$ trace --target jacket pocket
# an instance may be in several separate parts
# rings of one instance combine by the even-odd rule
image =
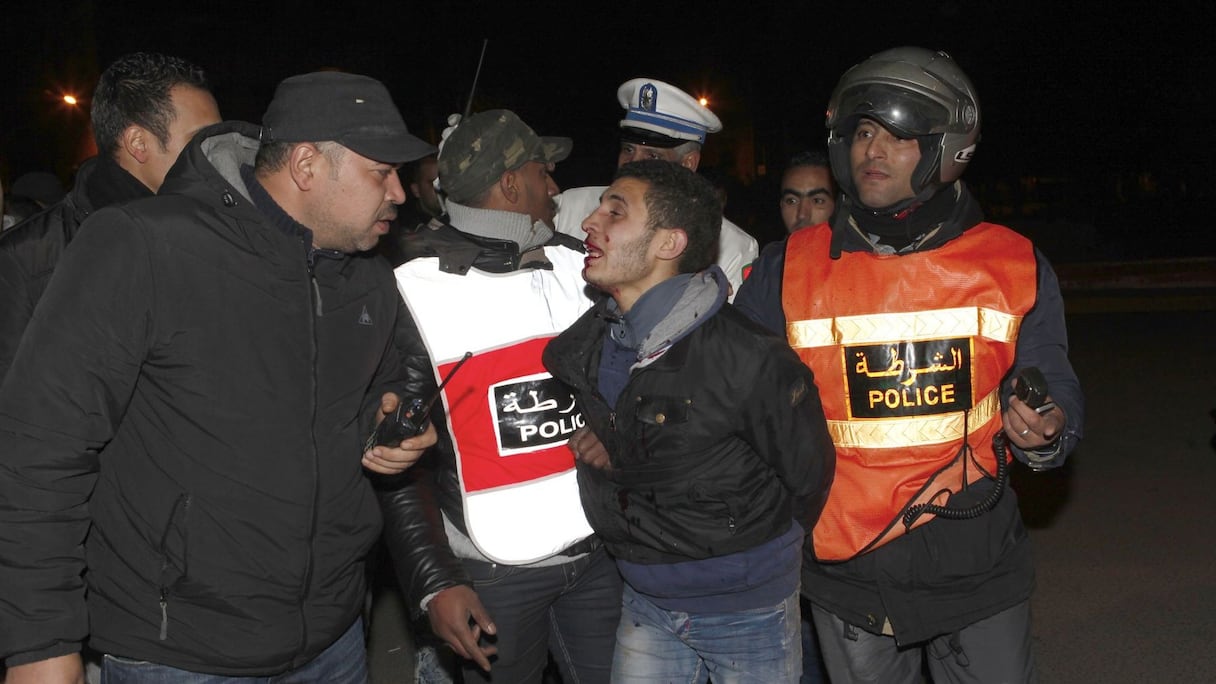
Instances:
[[[736,531],[742,512],[743,502],[737,500],[730,493],[723,491],[717,486],[704,480],[695,480],[690,484],[688,492],[690,501],[700,510],[717,521],[728,534],[733,535]]]
[[[187,525],[192,499],[188,494],[182,494],[175,501],[162,531],[157,551],[161,561],[159,580],[162,587],[170,586],[188,574],[188,560],[189,538]]]
[[[684,468],[678,465],[679,456],[688,452],[688,446],[692,400],[686,397],[655,395],[637,397],[633,413],[633,423],[627,431],[634,437],[626,443],[622,459],[627,466],[648,478],[670,479]]]
[[[686,397],[658,396],[639,396],[637,400],[635,419],[647,426],[661,427],[686,423],[689,418],[689,411],[692,400]]]
[[[167,638],[168,622],[168,605],[173,588],[189,574],[189,544],[188,521],[192,498],[187,494],[182,494],[175,501],[162,532],[158,548],[158,554],[160,558],[159,579],[159,594],[158,601],[161,613],[161,619],[159,639],[163,641]]]

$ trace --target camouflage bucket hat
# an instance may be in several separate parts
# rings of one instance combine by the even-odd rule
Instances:
[[[475,114],[460,122],[444,143],[438,158],[439,185],[451,200],[462,203],[475,197],[498,180],[504,172],[517,168],[530,161],[554,163],[564,160],[572,150],[572,139],[563,137],[540,137],[515,114],[508,110],[491,110]]]

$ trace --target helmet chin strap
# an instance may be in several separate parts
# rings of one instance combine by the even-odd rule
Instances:
[[[901,220],[925,202],[920,197],[916,196],[901,201],[889,206],[880,208],[873,208],[854,198],[854,202],[861,208],[875,216],[883,216],[890,217]],[[930,192],[929,194],[930,198],[934,193]]]
[[[899,251],[916,242],[948,218],[954,210],[955,204],[954,200],[955,194],[945,187],[939,187],[936,192],[926,189],[930,196],[923,198],[911,198],[892,206],[879,209],[854,204],[850,199],[845,205],[856,225],[866,233],[877,236],[879,242]]]

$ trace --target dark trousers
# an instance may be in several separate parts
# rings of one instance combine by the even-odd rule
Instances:
[[[529,568],[467,560],[463,562],[474,583],[474,587],[497,627],[497,635],[491,638],[499,650],[488,676],[470,662],[463,670],[465,683],[486,682],[520,684],[540,683],[550,652],[561,673],[563,684],[606,684],[610,678],[616,633],[621,611],[622,582],[613,560],[601,548],[577,560],[552,566]]]
[[[813,606],[813,617],[827,671],[832,682],[849,682],[857,684],[915,684],[921,681],[922,659],[927,662],[932,681],[938,684],[1032,684],[1037,681],[1031,646],[1029,600],[987,618],[978,621],[952,634],[942,635],[922,644],[898,647],[893,637],[873,634],[843,622],[840,618],[818,606]]]

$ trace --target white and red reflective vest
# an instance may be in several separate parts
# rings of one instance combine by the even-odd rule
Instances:
[[[518,566],[548,557],[593,534],[581,507],[572,454],[566,446],[571,433],[584,422],[570,390],[550,376],[540,361],[545,344],[575,321],[591,304],[582,275],[583,255],[565,247],[544,247],[553,269],[526,269],[498,275],[473,269],[462,275],[441,272],[437,257],[413,259],[395,270],[401,293],[417,324],[439,380],[447,375],[467,350],[474,354],[442,391],[462,493],[465,526],[472,541],[484,555],[494,561]]]
[[[983,222],[936,249],[897,255],[845,251],[837,260],[829,257],[831,230],[826,224],[798,231],[789,238],[785,260],[782,295],[790,344],[814,373],[837,454],[835,478],[824,509],[812,533],[816,557],[822,561],[843,561],[875,548],[906,532],[901,517],[906,508],[919,503],[944,504],[951,494],[982,477],[992,477],[997,465],[991,437],[1001,429],[999,386],[1013,364],[1020,323],[1037,298],[1037,275],[1032,243],[1007,228]],[[928,523],[933,515],[919,515],[912,527]],[[971,445],[970,456],[961,448],[964,443]]]

